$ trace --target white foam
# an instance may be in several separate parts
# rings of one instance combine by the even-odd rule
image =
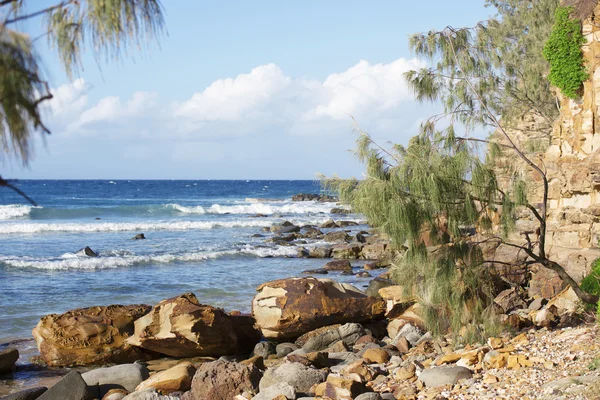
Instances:
[[[28,215],[34,207],[25,205],[17,204],[12,204],[10,205],[0,205],[0,220],[5,220],[24,217]]]
[[[255,220],[221,221],[182,221],[160,222],[153,223],[145,222],[133,222],[111,223],[106,222],[90,223],[20,223],[6,223],[0,224],[0,234],[32,233],[55,232],[109,232],[132,231],[145,231],[168,230],[172,231],[201,230],[220,228],[264,227],[272,225],[275,222],[271,221],[254,219]]]
[[[191,214],[262,214],[266,215],[281,214],[296,214],[319,213],[329,213],[333,207],[337,207],[336,203],[318,202],[285,202],[277,204],[271,204],[267,202],[254,202],[249,204],[231,205],[226,205],[214,204],[207,208],[200,206],[184,206],[177,204],[169,204],[165,206],[174,209],[182,213]]]
[[[216,251],[194,252],[179,254],[133,255],[114,256],[121,251],[113,251],[101,252],[99,257],[78,256],[73,253],[66,253],[58,258],[47,258],[4,256],[0,256],[0,262],[15,268],[31,268],[49,270],[59,270],[80,269],[84,270],[111,269],[122,267],[128,267],[139,264],[183,262],[196,262],[239,254],[245,254],[263,258],[268,257],[292,257],[296,255],[298,248],[281,246],[271,248],[265,247],[255,247],[247,245],[240,249],[232,250]]]

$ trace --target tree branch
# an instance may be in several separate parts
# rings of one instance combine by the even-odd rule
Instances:
[[[30,203],[34,206],[37,206],[37,204],[34,200],[21,190],[4,179],[0,176],[0,187],[4,186],[10,188],[24,198]]]

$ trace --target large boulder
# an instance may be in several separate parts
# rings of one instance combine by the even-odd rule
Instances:
[[[170,356],[175,357],[218,356],[232,354],[237,351],[238,342],[231,318],[223,310],[207,305],[200,304],[193,293],[187,293],[180,296],[164,300],[153,307],[150,313],[135,321],[135,333],[127,340],[129,344]]]
[[[154,389],[164,394],[179,391],[184,392],[190,389],[192,380],[196,371],[196,369],[191,363],[186,361],[179,364],[166,370],[158,372],[142,382],[136,387],[135,391],[140,391],[148,389]]]
[[[37,400],[90,400],[95,398],[95,396],[82,378],[79,372],[75,371],[72,371],[64,377],[40,396]]]
[[[469,379],[472,377],[472,373],[468,368],[460,366],[441,366],[425,369],[423,370],[419,376],[419,380],[427,387],[435,387],[447,385],[453,385],[462,379]]]
[[[358,322],[381,319],[385,311],[385,303],[380,299],[367,296],[352,285],[339,283],[328,279],[294,278],[278,280],[266,283],[259,287],[252,303],[252,309],[257,325],[261,330],[264,336],[268,338],[285,339],[296,338],[305,333],[320,327],[339,323]]]
[[[148,313],[152,307],[145,305],[112,305],[110,306],[98,306],[73,310],[62,314],[51,314],[42,318],[32,332],[41,355],[47,364],[54,367],[96,364],[105,363],[127,363],[143,358],[148,358],[138,348],[130,346],[126,341],[134,332],[134,321]]]
[[[328,372],[324,370],[317,369],[297,363],[286,362],[276,368],[268,369],[260,381],[260,391],[263,391],[271,386],[284,382],[293,387],[297,392],[304,393],[308,393],[312,386],[322,382],[327,378]]]
[[[2,400],[34,400],[38,399],[41,395],[47,391],[47,387],[35,387],[27,389],[2,397]]]
[[[192,381],[191,390],[186,393],[183,398],[186,400],[231,400],[237,395],[244,392],[257,393],[262,373],[255,365],[217,360],[217,361],[206,363],[200,365]]]
[[[133,392],[139,384],[149,377],[149,369],[143,364],[133,363],[135,364],[124,364],[110,367],[100,368],[83,373],[82,377],[88,386],[93,389],[96,395],[101,398],[105,395],[112,389],[124,389],[129,392]]]
[[[235,334],[237,338],[237,347],[236,354],[250,354],[253,350],[256,344],[260,342],[262,336],[259,330],[255,328],[255,320],[252,315],[246,314],[229,313],[229,314]]]
[[[15,348],[8,348],[0,351],[0,374],[4,374],[12,372],[15,364],[19,357],[19,351]]]

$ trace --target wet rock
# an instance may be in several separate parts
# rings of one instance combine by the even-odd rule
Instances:
[[[349,245],[337,245],[332,248],[332,252],[331,254],[334,259],[358,259],[360,255],[361,251],[362,245],[358,244],[351,244]]]
[[[328,220],[322,224],[321,223],[320,228],[326,229],[335,228],[339,227],[334,220],[330,219],[331,220]]]
[[[355,236],[355,240],[360,243],[366,243],[367,241],[366,237],[362,234],[361,233],[357,233]]]
[[[19,351],[15,348],[8,348],[0,351],[0,374],[7,374],[12,372],[14,368],[15,363],[19,358]]]
[[[307,201],[330,202],[335,202],[339,201],[339,199],[333,196],[328,195],[316,194],[309,194],[302,193],[292,196],[292,201]]]
[[[324,268],[320,268],[318,269],[314,269],[302,271],[303,274],[311,274],[309,275],[318,274],[327,274],[330,272],[326,269]]]
[[[333,214],[350,214],[351,212],[352,211],[348,209],[342,208],[337,207],[330,210],[330,213]]]
[[[367,296],[352,285],[339,283],[328,279],[304,278],[291,278],[264,283],[258,288],[252,304],[253,312],[257,324],[265,337],[282,339],[289,338],[295,338],[305,333],[320,327],[338,323],[359,322],[380,319],[383,313],[384,303],[380,300]]]
[[[79,256],[98,257],[98,254],[93,250],[90,247],[86,246],[85,248],[79,250],[75,253],[78,257]]]
[[[293,387],[298,392],[307,393],[313,385],[323,382],[326,378],[328,373],[326,371],[320,370],[297,363],[291,363],[287,362],[277,367],[266,371],[260,382],[259,386],[261,391],[273,385],[283,382],[288,384]]]
[[[161,393],[166,394],[178,391],[185,391],[190,390],[192,380],[197,369],[189,362],[184,362],[166,370],[158,372],[139,384],[135,390],[140,391],[147,389],[155,389]]]
[[[309,250],[309,257],[312,258],[330,258],[332,253],[332,248],[330,247],[316,247]]]
[[[135,363],[133,364],[124,364],[115,366],[96,369],[83,373],[82,377],[87,385],[92,389],[96,391],[98,397],[102,397],[112,389],[124,389],[130,392],[135,391],[137,386],[149,377],[149,372],[147,367],[142,364]]]
[[[152,308],[151,312],[135,321],[135,333],[126,341],[130,344],[173,357],[218,356],[236,353],[238,346],[238,341],[232,321],[232,318],[220,309],[207,305],[200,304],[193,293],[188,293],[183,295],[162,301]]]
[[[324,267],[325,270],[330,271],[352,271],[352,267],[351,263],[347,260],[335,260],[328,262]]]
[[[338,221],[337,224],[340,227],[345,227],[356,226],[360,225],[356,222],[354,221],[350,221],[345,220],[341,221]]]
[[[419,376],[419,380],[424,383],[428,387],[437,387],[447,385],[453,385],[462,379],[469,379],[472,377],[472,373],[468,368],[459,366],[442,366],[438,367],[434,367],[423,370]]]
[[[128,306],[113,305],[84,308],[70,311],[63,314],[51,314],[42,318],[32,332],[41,355],[46,363],[52,367],[114,363],[125,363],[148,358],[141,350],[126,343],[126,339],[134,332],[134,321],[148,313],[152,308],[147,305],[132,305]]]
[[[2,400],[34,400],[38,399],[41,395],[47,391],[47,387],[34,387],[11,394],[2,398]]]
[[[327,242],[336,243],[349,242],[351,239],[349,235],[346,232],[342,231],[333,231],[335,232],[330,232],[324,235],[323,240]]]
[[[213,362],[205,363],[200,365],[192,381],[191,390],[186,393],[185,399],[192,400],[230,400],[237,395],[246,391],[252,393],[257,393],[262,373],[256,366],[219,360]]]
[[[37,400],[90,400],[94,398],[94,396],[89,389],[79,372],[75,371],[72,371],[41,395]]]
[[[137,234],[131,239],[134,240],[143,240],[147,238],[145,236],[144,233],[139,233],[141,234]]]
[[[294,225],[287,221],[286,221],[280,225],[271,226],[270,231],[274,233],[285,234],[299,232],[301,228],[295,225]]]

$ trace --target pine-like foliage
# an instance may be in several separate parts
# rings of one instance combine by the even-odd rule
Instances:
[[[155,39],[164,32],[164,18],[159,0],[64,0],[50,7],[33,11],[24,6],[24,0],[0,1],[0,12],[4,16],[0,25],[0,141],[3,150],[0,155],[13,156],[27,164],[30,156],[32,135],[35,131],[50,132],[43,123],[40,108],[40,103],[53,97],[42,74],[41,60],[34,50],[34,39],[18,31],[20,21],[41,18],[50,45],[56,49],[69,77],[81,68],[81,56],[88,45],[97,58],[117,59],[133,47],[138,47]]]
[[[325,179],[324,184],[338,191],[342,199],[350,204],[356,212],[365,214],[371,224],[388,234],[397,248],[408,247],[404,255],[394,262],[394,276],[421,304],[426,324],[436,334],[451,329],[455,334],[461,331],[464,340],[481,338],[497,327],[492,312],[493,289],[492,265],[502,265],[503,261],[483,252],[481,245],[502,244],[529,256],[524,265],[540,264],[555,271],[586,301],[596,303],[597,297],[585,294],[561,266],[547,257],[545,248],[548,182],[544,170],[510,135],[507,126],[525,115],[534,114],[551,124],[557,114],[556,103],[546,78],[549,66],[541,54],[541,47],[551,30],[557,0],[499,0],[487,2],[498,10],[497,17],[470,28],[456,29],[449,27],[443,30],[413,35],[410,39],[410,46],[416,55],[428,61],[429,68],[407,72],[405,76],[418,101],[441,103],[445,109],[441,115],[433,116],[422,124],[420,134],[410,140],[408,146],[393,145],[388,148],[375,143],[367,133],[360,131],[356,155],[366,166],[365,178],[361,180]],[[527,235],[514,241],[512,235],[518,207],[527,207],[538,224],[537,239]],[[494,161],[500,153],[521,163],[520,173],[515,173],[509,188],[498,186]],[[526,181],[533,178],[542,182],[543,200],[541,204],[528,204]],[[469,132],[481,127],[493,127],[498,133],[486,139],[469,136]]]

